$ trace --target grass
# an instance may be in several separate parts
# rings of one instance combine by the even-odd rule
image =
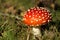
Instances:
[[[26,25],[21,20],[22,20],[22,17],[20,15],[19,16],[18,15],[11,15],[11,14],[7,13],[8,14],[7,16],[6,15],[2,15],[6,13],[1,13],[4,12],[4,10],[7,8],[4,8],[4,6],[2,6],[4,2],[4,0],[3,3],[1,3],[1,6],[2,8],[0,9],[0,40],[26,40],[26,38],[28,33],[27,33],[27,30],[28,29]],[[49,23],[43,27],[47,27],[47,28],[45,28],[45,30],[43,30],[43,32],[41,32],[43,35],[42,35],[42,38],[43,40],[60,40],[60,10],[59,11],[56,11],[55,12],[51,10],[52,11],[52,16],[53,16],[52,21],[51,23]],[[26,11],[28,8],[35,6],[34,1],[32,0],[29,1],[29,0],[12,0],[9,2],[9,0],[6,0],[6,2],[8,2],[10,4],[11,3],[14,6],[16,5],[18,10],[20,8],[22,10],[22,13],[23,13],[23,10],[25,10]],[[33,35],[31,33],[30,40],[33,40]],[[55,13],[56,13],[56,16],[55,16]],[[18,16],[18,19],[17,16]],[[23,10],[22,10],[23,9]],[[41,26],[42,27],[42,26]]]

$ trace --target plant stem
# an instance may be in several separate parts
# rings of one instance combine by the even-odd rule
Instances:
[[[31,33],[28,33],[27,38],[27,40],[29,40],[30,34]]]
[[[31,28],[29,26],[27,32],[28,33],[27,38],[27,40],[29,40],[30,36],[30,34]]]

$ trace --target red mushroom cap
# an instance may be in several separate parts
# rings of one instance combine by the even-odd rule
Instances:
[[[51,16],[50,11],[45,8],[41,7],[40,8],[38,7],[33,7],[35,8],[28,9],[28,10],[24,16],[23,18],[23,22],[28,25],[31,26],[37,26],[47,23],[51,20]]]

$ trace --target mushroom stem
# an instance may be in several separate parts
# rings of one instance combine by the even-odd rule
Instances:
[[[41,30],[38,28],[33,27],[32,30],[32,34],[34,35],[33,39],[34,38],[38,40],[42,40],[41,37]]]

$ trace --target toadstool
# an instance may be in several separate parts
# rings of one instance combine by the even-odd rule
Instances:
[[[39,28],[35,28],[38,27],[40,25],[46,24],[47,23],[51,21],[51,16],[50,12],[47,8],[39,7],[33,7],[35,8],[28,9],[28,10],[25,14],[23,18],[23,22],[30,27],[30,26],[34,27],[32,29],[33,36],[34,34],[35,36],[40,34],[40,36],[41,36],[40,32],[41,33]]]
[[[40,8],[38,7],[33,7],[35,8],[28,9],[28,10],[25,15],[24,14],[23,20],[26,25],[33,26],[37,26],[47,23],[51,20],[51,16],[50,11],[45,8],[41,7]]]

